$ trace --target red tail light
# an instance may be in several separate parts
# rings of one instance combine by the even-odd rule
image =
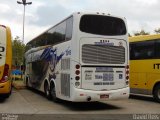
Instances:
[[[75,69],[76,67],[75,74],[76,75],[75,78],[76,82],[75,80],[75,86],[78,87],[80,87],[80,80],[79,82],[80,78],[80,67],[82,67],[78,64],[76,64]]]
[[[80,80],[80,77],[78,76],[75,77],[76,80]]]
[[[81,66],[77,64],[75,67],[77,69],[81,68],[79,67]]]
[[[126,69],[129,69],[129,65],[128,66],[127,64]]]
[[[5,64],[4,69],[3,75],[1,81],[0,79],[0,83],[3,83],[7,81],[8,80],[9,70],[9,65],[7,64]]]
[[[78,71],[77,69],[75,72],[76,75],[79,75],[80,73],[79,69]]]
[[[129,65],[127,65],[126,68],[126,85],[130,84],[129,83]]]

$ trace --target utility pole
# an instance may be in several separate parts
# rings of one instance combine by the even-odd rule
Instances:
[[[19,4],[20,4],[24,5],[23,18],[23,34],[22,43],[24,43],[24,31],[25,19],[25,6],[27,5],[31,5],[33,3],[31,2],[26,2],[26,0],[22,0],[22,2],[18,1],[16,2]]]

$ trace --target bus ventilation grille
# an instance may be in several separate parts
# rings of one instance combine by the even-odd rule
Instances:
[[[70,70],[70,58],[65,58],[67,59],[62,59],[61,62],[61,70]]]
[[[62,72],[61,77],[61,93],[62,95],[70,97],[70,74],[63,74]]]
[[[82,46],[82,59],[83,63],[92,64],[124,64],[125,60],[125,48],[121,46],[116,46],[100,45],[94,45],[86,44]]]

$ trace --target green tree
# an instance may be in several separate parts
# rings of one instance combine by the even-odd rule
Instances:
[[[151,33],[147,32],[145,32],[142,28],[142,30],[135,33],[134,34],[135,36],[144,35],[149,35]]]
[[[12,42],[12,50],[13,54],[13,58],[12,62],[13,60],[13,65],[17,67],[21,65],[23,63],[24,55],[25,44],[23,43],[22,42],[18,36],[16,36]]]
[[[160,34],[160,28],[156,29],[153,31],[157,34]]]

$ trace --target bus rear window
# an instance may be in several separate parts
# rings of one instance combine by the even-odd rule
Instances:
[[[125,24],[123,20],[119,18],[107,16],[95,15],[86,15],[82,16],[80,23],[80,30],[83,32],[94,34],[101,35],[113,35],[111,36],[118,35],[125,35],[126,33],[126,28]]]

